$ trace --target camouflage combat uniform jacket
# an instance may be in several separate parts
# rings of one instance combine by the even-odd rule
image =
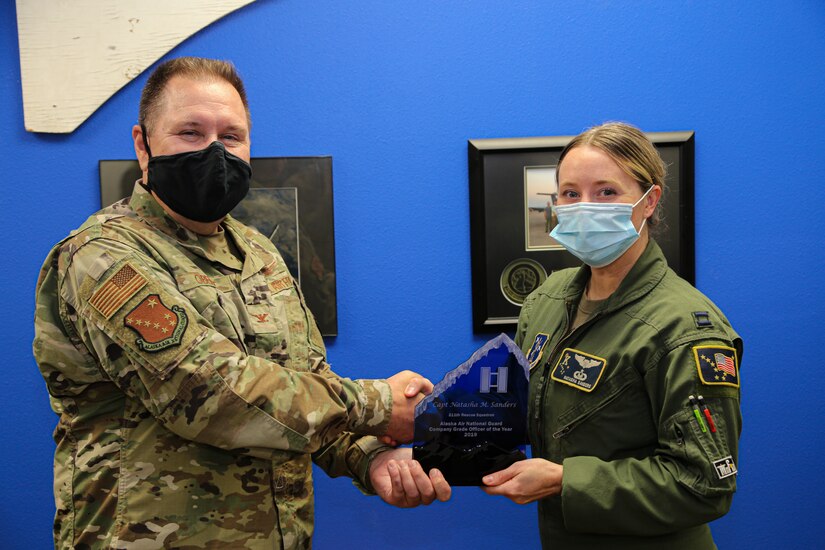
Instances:
[[[325,361],[325,349],[319,331],[280,255],[265,237],[229,217],[222,225],[224,235],[200,237],[174,222],[139,184],[131,197],[96,214],[52,250],[41,271],[37,287],[34,352],[59,420],[55,433],[55,543],[58,548],[310,548],[313,520],[312,459],[331,475],[350,475],[365,484],[369,457],[381,446],[373,436],[385,432],[393,403],[387,382],[376,380],[354,381],[334,375]]]

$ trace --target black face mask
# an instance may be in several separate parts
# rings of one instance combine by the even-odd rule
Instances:
[[[173,211],[189,219],[200,222],[213,222],[222,219],[245,197],[248,191],[252,174],[251,166],[242,159],[228,152],[221,142],[215,141],[206,148],[201,150],[170,155],[150,157],[148,164],[148,189],[152,191]]]

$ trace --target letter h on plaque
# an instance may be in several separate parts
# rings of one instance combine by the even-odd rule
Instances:
[[[491,388],[495,388],[498,393],[507,393],[507,387],[508,367],[501,366],[495,373],[491,372],[491,367],[482,367],[480,370],[481,381],[480,386],[480,393],[490,393]],[[496,383],[491,382],[495,376]]]

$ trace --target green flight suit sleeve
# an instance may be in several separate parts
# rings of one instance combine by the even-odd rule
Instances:
[[[647,459],[626,458],[607,461],[591,456],[574,456],[563,460],[562,506],[565,525],[571,532],[647,536],[663,534],[706,523],[721,517],[729,510],[736,487],[736,476],[720,474],[713,464],[729,457],[735,465],[738,459],[738,439],[741,432],[741,419],[738,387],[703,384],[697,370],[694,346],[707,344],[729,346],[730,342],[711,340],[680,345],[668,353],[643,374],[654,418],[658,420],[658,446]],[[702,394],[712,413],[716,431],[702,430],[686,397]],[[741,340],[736,348],[741,351]]]
[[[210,325],[178,290],[171,276],[147,256],[116,242],[95,239],[62,256],[57,288],[67,311],[61,317],[64,331],[87,351],[104,375],[130,397],[140,402],[163,426],[184,438],[226,449],[234,449],[262,458],[274,458],[279,451],[311,453],[336,440],[345,430],[364,435],[381,435],[386,431],[393,401],[388,383],[382,380],[349,380],[326,370],[316,372],[292,370],[272,361],[246,354]],[[48,368],[49,350],[43,350],[38,360]]]

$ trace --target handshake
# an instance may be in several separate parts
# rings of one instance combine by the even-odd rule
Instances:
[[[370,465],[369,477],[375,491],[384,501],[392,505],[404,508],[431,504],[434,500],[447,501],[451,495],[451,488],[440,471],[434,468],[429,473],[425,472],[419,463],[413,459],[411,448],[398,447],[381,452],[374,457]],[[427,378],[406,369],[386,379],[392,391],[393,402],[391,416],[386,433],[380,438],[383,443],[396,447],[399,443],[410,443],[414,435],[415,406],[427,395],[432,392],[433,385]]]
[[[385,435],[381,438],[383,442],[393,446],[403,443],[408,443],[412,441],[414,434],[414,427],[415,407],[424,397],[432,392],[433,388],[432,382],[426,378],[412,371],[404,370],[387,379],[392,391],[393,402],[391,418]]]

